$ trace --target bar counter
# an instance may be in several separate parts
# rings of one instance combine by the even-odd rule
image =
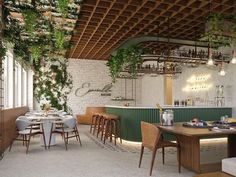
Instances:
[[[121,138],[125,140],[137,142],[141,142],[141,135],[140,122],[143,121],[153,123],[159,123],[159,110],[155,107],[132,107],[118,106],[114,106],[106,105],[106,112],[111,114],[115,114],[121,117]],[[230,107],[202,107],[198,106],[190,107],[171,107],[167,106],[169,107],[163,107],[163,110],[170,109],[174,110],[174,122],[187,122],[194,118],[198,118],[201,120],[207,121],[220,120],[221,115],[222,116],[227,115],[230,117],[232,116],[232,108]]]

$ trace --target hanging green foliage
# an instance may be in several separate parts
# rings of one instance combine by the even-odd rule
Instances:
[[[42,106],[47,103],[51,104],[51,106],[56,108],[59,110],[64,110],[71,113],[71,109],[67,106],[67,96],[71,91],[73,85],[72,83],[72,79],[71,75],[67,72],[68,61],[63,58],[57,58],[59,59],[52,58],[54,59],[46,59],[39,64],[38,65],[35,75],[34,92],[34,94],[40,105],[41,106]]]
[[[63,30],[55,29],[54,31],[55,43],[55,47],[60,50],[64,49],[65,38],[65,34]]]
[[[58,0],[57,9],[58,12],[62,14],[63,17],[67,17],[68,13],[68,7],[69,3],[68,0]]]
[[[118,49],[116,55],[112,55],[110,59],[108,61],[106,65],[109,67],[110,75],[112,79],[113,82],[115,82],[117,77],[119,77],[120,73],[124,70],[128,70],[132,78],[137,76],[138,65],[141,61],[141,57],[142,49],[136,46],[131,46],[131,47],[124,49]]]
[[[24,18],[25,23],[25,27],[26,31],[30,33],[31,35],[34,31],[37,23],[38,16],[39,16],[37,12],[35,10],[31,9],[24,9],[22,12],[22,14]]]
[[[236,45],[236,16],[234,15],[226,15],[219,13],[212,13],[207,17],[206,24],[206,32],[202,35],[200,40],[203,41],[209,42],[217,47],[224,46]]]
[[[42,52],[41,54],[42,49],[41,51],[41,46],[37,45],[33,45],[35,46],[31,46],[30,48],[31,56],[31,60],[30,61],[33,65],[34,61],[35,63],[39,63]]]
[[[12,43],[14,55],[18,61],[22,60],[25,62],[18,62],[21,63],[29,62],[39,77],[35,81],[34,85],[35,95],[39,102],[45,99],[51,103],[55,108],[68,110],[67,103],[67,95],[70,91],[72,86],[72,78],[67,72],[67,59],[64,57],[66,50],[69,46],[68,44],[71,38],[74,27],[79,16],[81,0],[68,0],[46,1],[37,1],[33,0],[31,1],[25,0],[27,1],[4,0],[3,19],[4,17],[5,27],[3,31],[3,37],[5,42]],[[50,66],[50,71],[45,72],[41,70],[42,66],[42,60],[45,66]],[[50,79],[54,76],[55,74],[55,80]],[[55,63],[59,63],[58,67]],[[55,73],[52,75],[48,74],[50,73]],[[0,52],[3,53],[1,48]]]
[[[5,59],[3,58],[7,55],[6,54],[7,49],[2,45],[0,45],[0,59]]]

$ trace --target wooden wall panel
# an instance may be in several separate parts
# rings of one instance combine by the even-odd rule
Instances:
[[[3,121],[2,123],[4,124],[3,131],[3,150],[4,150],[10,145],[11,141],[15,138],[16,134],[16,132],[15,121],[17,117],[23,115],[29,110],[28,107],[17,107],[19,108],[15,108],[3,110],[2,109],[1,113],[3,116]]]

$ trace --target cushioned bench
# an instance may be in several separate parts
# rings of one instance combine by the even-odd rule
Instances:
[[[236,157],[232,157],[234,158],[227,158],[222,160],[222,171],[231,175],[236,176]]]
[[[95,113],[105,113],[105,107],[87,107],[86,109],[86,113],[83,115],[77,115],[77,122],[81,124],[91,124],[92,120],[92,115]]]

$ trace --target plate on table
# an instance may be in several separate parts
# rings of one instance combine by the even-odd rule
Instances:
[[[184,127],[195,128],[213,128],[214,126],[207,124],[208,125],[203,125],[190,122],[187,122],[182,124]]]

